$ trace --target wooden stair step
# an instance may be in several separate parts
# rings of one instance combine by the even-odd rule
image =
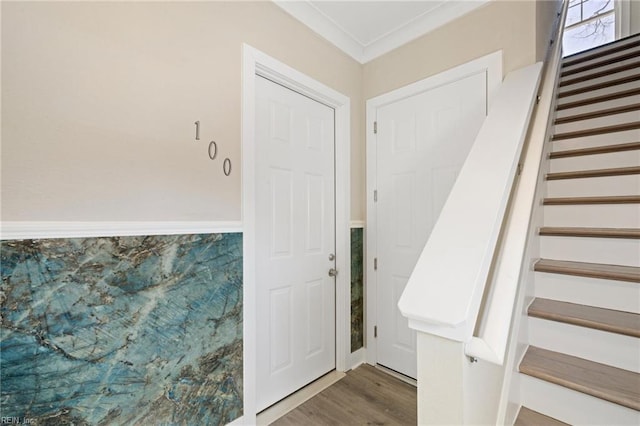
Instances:
[[[604,95],[593,97],[577,101],[569,102],[557,105],[556,110],[561,110],[584,106],[587,105],[623,98],[640,94],[640,88],[636,89],[632,89],[616,92],[609,93]]]
[[[530,409],[524,406],[522,406],[519,411],[516,419],[513,426],[564,426],[569,424],[560,421],[551,417]]]
[[[551,152],[548,157],[552,159],[557,158],[562,158],[579,156],[603,154],[608,153],[629,151],[636,150],[640,150],[640,142],[632,142],[630,143],[618,144],[587,148],[583,148],[559,151]]]
[[[640,411],[640,374],[630,371],[572,356],[536,347],[530,345],[518,369],[521,373],[543,380],[617,404]]]
[[[598,228],[576,227],[541,227],[538,235],[545,236],[585,237],[596,238],[615,238],[636,239],[640,239],[640,228]]]
[[[576,89],[564,91],[558,94],[558,98],[568,97],[571,96],[591,91],[605,88],[628,83],[640,80],[640,74],[633,75],[606,81]]]
[[[528,315],[533,317],[580,326],[603,331],[625,335],[633,337],[640,337],[640,315],[633,313],[565,302],[548,299],[539,298],[535,298],[528,310]]]
[[[552,140],[562,140],[597,135],[601,134],[619,132],[631,130],[640,129],[640,121],[633,122],[609,126],[605,126],[596,128],[586,129],[564,133],[554,134]]]
[[[605,45],[598,46],[592,49],[594,52],[589,55],[584,55],[587,51],[580,52],[568,57],[564,58],[562,65],[564,67],[568,67],[600,57],[623,51],[640,46],[640,41],[628,43],[620,43],[627,39],[632,38],[637,35],[632,35],[632,36],[614,41]],[[571,56],[580,56],[581,57],[575,58]],[[615,46],[609,46],[613,44],[618,44]]]
[[[565,80],[559,83],[559,87],[564,87],[594,79],[611,75],[625,71],[636,69],[640,69],[640,62],[634,62],[612,68],[602,71],[597,72],[583,76]]]
[[[548,259],[539,259],[534,266],[534,270],[538,272],[554,273],[559,274],[620,281],[640,283],[640,268],[631,266],[615,265],[560,260]]]
[[[564,117],[556,119],[554,123],[555,125],[578,121],[608,116],[612,115],[640,110],[640,103],[635,103],[637,104],[632,104],[603,110],[587,113]]]
[[[545,198],[543,202],[544,205],[568,205],[601,204],[631,204],[640,203],[640,196],[631,195],[627,196],[605,196],[583,197],[565,197]]]
[[[580,66],[570,70],[566,70],[561,72],[561,77],[565,77],[571,75],[577,74],[586,71],[609,65],[629,59],[640,57],[640,52],[633,51],[613,57],[600,60],[591,64]],[[563,63],[563,69],[571,66]],[[624,46],[627,48],[629,46]]]
[[[548,173],[545,179],[550,180],[574,179],[583,178],[607,177],[614,176],[620,176],[640,174],[640,166],[636,167],[629,167],[611,168],[603,169],[585,170],[562,172]]]

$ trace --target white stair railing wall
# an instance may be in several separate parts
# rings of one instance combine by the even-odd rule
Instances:
[[[530,257],[536,255],[528,244],[535,227],[536,191],[545,144],[548,138],[561,58],[561,38],[568,2],[565,1],[556,23],[542,82],[542,62],[510,73],[506,76],[437,222],[400,299],[398,308],[417,332],[418,364],[418,424],[483,424],[513,422],[515,411],[508,406],[508,396],[514,362],[518,356],[516,337],[527,278],[532,267]]]

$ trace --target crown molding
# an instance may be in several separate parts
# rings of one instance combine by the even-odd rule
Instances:
[[[450,0],[420,15],[394,30],[382,35],[374,41],[366,45],[356,40],[327,16],[321,12],[308,0],[293,1],[273,0],[276,5],[360,63],[364,64],[385,54],[464,15],[485,4],[491,0],[470,0],[464,1]]]

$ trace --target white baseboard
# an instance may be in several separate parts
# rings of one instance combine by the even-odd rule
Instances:
[[[352,370],[365,363],[366,361],[366,349],[363,347],[350,354],[350,356],[349,365]]]

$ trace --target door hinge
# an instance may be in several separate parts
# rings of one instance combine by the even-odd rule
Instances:
[[[377,326],[378,325],[374,326],[374,338],[377,338]]]
[[[517,175],[520,176],[522,172],[522,165],[520,162],[517,166]]]
[[[377,195],[377,190],[374,190],[374,202],[377,202],[378,194]]]
[[[374,134],[377,134],[378,130],[377,121],[374,121],[374,125],[373,123],[374,129]]]
[[[376,258],[374,258],[374,270],[377,270],[378,266],[378,259]]]

